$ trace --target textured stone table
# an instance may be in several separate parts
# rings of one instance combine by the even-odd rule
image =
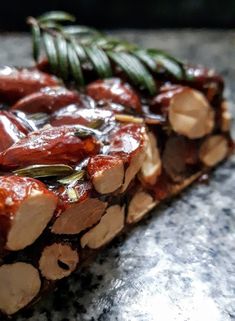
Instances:
[[[133,229],[129,235],[120,238],[98,256],[93,265],[81,274],[76,274],[62,284],[59,291],[46,297],[35,307],[15,318],[16,321],[76,321],[80,320],[105,321],[220,321],[235,320],[235,158],[233,157],[213,173],[209,185],[195,185],[182,194],[179,198],[155,210],[150,217]],[[227,87],[226,95],[232,103],[235,99],[235,32],[190,31],[136,32],[119,33],[126,38],[149,47],[157,47],[166,49],[180,58],[214,67],[225,76]],[[5,35],[0,37],[1,46],[0,53],[1,64],[24,65],[29,63],[30,51],[29,37],[20,35]]]

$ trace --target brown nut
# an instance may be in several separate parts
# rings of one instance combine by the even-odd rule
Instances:
[[[36,296],[39,292],[41,286],[41,282],[39,274],[37,269],[30,264],[22,262],[18,262],[11,264],[5,264],[0,267],[0,285],[1,283],[0,292],[0,311],[6,314],[10,315],[15,313],[30,303]]]
[[[199,157],[200,159],[205,165],[210,167],[215,165],[224,159],[228,154],[228,152],[229,148],[227,139],[224,136],[220,135],[212,135],[214,136],[210,136],[204,140],[200,148],[199,153]]]
[[[145,214],[147,214],[150,210],[154,208],[158,202],[154,200],[152,196],[148,193],[143,191],[139,191],[134,195],[129,204],[127,218],[127,223],[130,224],[135,223],[141,220]]]
[[[87,167],[88,173],[90,176],[93,184],[96,191],[102,194],[112,193],[118,189],[122,185],[124,178],[124,168],[123,161],[119,157],[106,155],[96,155],[90,159]]]
[[[178,183],[185,179],[185,178],[192,167],[190,167],[199,164],[198,155],[198,142],[194,141],[195,140],[190,140],[182,136],[178,136],[172,135],[167,140],[163,152],[162,159],[162,163],[165,171],[169,178],[174,182]]]
[[[48,280],[58,280],[68,276],[74,271],[79,261],[79,257],[77,251],[72,249],[70,245],[68,244],[55,243],[49,246],[46,246],[42,252],[39,262],[39,268],[43,276]]]
[[[221,107],[221,130],[224,132],[228,132],[230,130],[232,117],[229,111],[228,104],[228,103],[226,100],[222,102]]]
[[[98,222],[105,211],[107,204],[97,199],[93,198],[88,198],[83,201],[78,203],[75,203],[67,207],[59,216],[54,223],[52,227],[52,232],[56,234],[71,234],[69,235],[77,234],[86,229],[92,226]]]
[[[0,177],[0,237],[4,237],[5,248],[8,250],[15,251],[23,249],[27,246],[32,244],[41,234],[49,222],[52,217],[57,204],[57,197],[50,191],[46,187],[43,183],[35,179],[27,177],[19,177],[13,175],[7,176]]]
[[[146,139],[146,131],[144,126],[139,124],[129,124],[124,126],[123,126],[116,132],[111,140],[110,148],[109,151],[110,155],[117,156],[121,158],[127,167],[125,174],[125,179],[120,191],[123,192],[126,190],[132,180],[139,171],[143,163],[145,157]]]
[[[171,98],[169,108],[169,121],[173,129],[176,133],[180,134],[192,139],[200,138],[211,132],[214,126],[214,112],[212,108],[203,94],[196,90],[185,87],[184,89],[177,93]]]
[[[162,167],[162,163],[160,157],[156,138],[153,133],[149,132],[146,136],[146,141],[145,158],[142,165],[140,173],[140,178],[145,182],[151,185],[155,185],[158,176],[160,175]]]
[[[121,192],[125,192],[125,191],[128,187],[130,183],[139,171],[140,170],[143,163],[145,157],[144,148],[138,150],[135,155],[133,155],[130,161],[128,168],[126,169],[124,182],[121,188]]]
[[[124,225],[124,208],[118,205],[114,205],[106,209],[105,215],[101,219],[99,223],[85,234],[81,237],[81,244],[82,248],[86,247],[86,246],[92,249],[97,249],[104,245],[110,241],[123,229]]]
[[[195,181],[200,178],[203,174],[203,172],[201,171],[199,171],[189,177],[184,179],[182,182],[172,185],[171,185],[169,193],[169,195],[173,196],[177,195],[187,187],[193,183]]]

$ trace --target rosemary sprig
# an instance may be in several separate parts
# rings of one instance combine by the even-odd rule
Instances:
[[[80,125],[75,125],[73,126],[76,130],[74,134],[76,136],[82,139],[86,138],[93,135],[100,136],[101,134],[101,132],[93,127],[92,126],[93,125],[91,122],[91,126],[88,127]],[[94,125],[95,127],[95,122]]]
[[[19,169],[18,169],[12,172],[20,176],[26,176],[36,178],[48,177],[59,176],[65,176],[70,174],[73,173],[73,168],[67,165],[63,164],[48,165],[44,165],[38,164],[39,165],[34,165]]]
[[[72,174],[63,178],[57,180],[59,183],[65,186],[65,192],[67,195],[71,203],[76,202],[80,199],[79,193],[75,187],[75,185],[79,182],[84,181],[84,180],[86,176],[86,171],[84,170],[79,170],[77,171],[76,171]]]
[[[58,182],[62,184],[67,185],[75,184],[77,181],[82,180],[83,180],[85,175],[85,171],[83,170],[79,170],[72,174],[63,178],[58,180]]]
[[[152,49],[143,49],[127,42],[118,40],[108,36],[92,28],[76,25],[65,25],[75,21],[75,17],[65,12],[56,11],[43,14],[37,18],[29,17],[28,22],[31,26],[33,50],[33,56],[37,63],[40,59],[43,48],[49,63],[52,72],[54,73],[65,81],[69,80],[75,82],[79,88],[84,85],[84,68],[89,64],[101,79],[110,77],[114,74],[117,66],[127,76],[132,83],[142,89],[147,90],[150,95],[154,95],[157,89],[155,80],[156,76],[165,72],[178,79],[184,78],[184,71],[183,64],[163,51]]]

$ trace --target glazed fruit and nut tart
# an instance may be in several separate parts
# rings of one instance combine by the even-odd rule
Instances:
[[[142,48],[107,36],[93,29],[68,23],[74,20],[71,15],[61,12],[52,12],[36,18],[27,19],[32,31],[33,52],[36,63],[34,67],[24,68],[2,67],[0,71],[0,171],[0,310],[2,314],[11,315],[33,303],[50,288],[54,288],[57,281],[68,276],[94,254],[118,235],[140,220],[159,203],[174,196],[228,157],[234,146],[229,132],[230,116],[223,94],[224,82],[220,75],[212,70],[186,64],[159,50]]]

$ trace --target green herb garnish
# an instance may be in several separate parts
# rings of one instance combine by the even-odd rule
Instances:
[[[55,11],[44,14],[38,18],[29,17],[27,22],[31,25],[33,48],[33,56],[37,63],[39,61],[43,48],[52,71],[54,73],[65,81],[70,80],[76,83],[78,88],[82,87],[85,83],[84,76],[84,66],[90,65],[100,78],[107,78],[113,76],[117,66],[128,77],[130,82],[142,89],[146,90],[150,95],[154,95],[157,90],[156,83],[154,79],[154,75],[162,74],[165,71],[174,77],[180,80],[184,77],[184,71],[183,64],[173,57],[162,51],[154,49],[142,49],[135,45],[108,36],[92,28],[78,25],[65,25],[76,20],[74,17],[66,12]]]
[[[62,164],[48,165],[44,165],[38,164],[40,165],[34,165],[19,169],[18,169],[12,172],[20,176],[26,176],[36,178],[48,177],[59,176],[65,176],[70,174],[73,172],[73,168],[67,165]]]
[[[85,174],[86,174],[84,170],[79,170],[81,171],[78,171],[68,176],[58,180],[58,182],[64,185],[70,185],[74,184],[78,181],[84,179]]]

